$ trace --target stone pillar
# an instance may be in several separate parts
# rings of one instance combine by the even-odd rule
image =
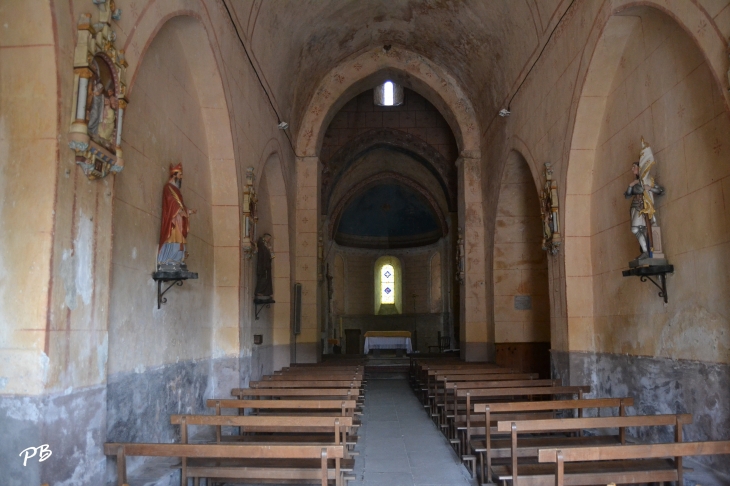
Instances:
[[[308,362],[315,362],[319,359],[318,343],[319,339],[318,316],[318,282],[317,255],[319,208],[318,209],[319,193],[318,181],[319,161],[318,157],[313,156],[297,157],[296,177],[297,181],[295,259],[296,257],[295,283],[302,283],[302,301],[301,334],[295,337],[296,355],[295,362],[303,363]]]
[[[485,244],[481,174],[481,156],[463,155],[457,160],[458,180],[458,221],[464,240],[464,278],[460,294],[460,340],[461,358],[467,361],[485,361],[494,359],[494,334],[493,323],[487,323],[485,260]]]

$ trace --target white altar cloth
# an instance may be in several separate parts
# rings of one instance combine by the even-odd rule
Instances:
[[[405,349],[408,354],[412,353],[412,347],[411,338],[407,337],[365,337],[364,349],[364,353],[368,354],[369,350],[374,349]]]

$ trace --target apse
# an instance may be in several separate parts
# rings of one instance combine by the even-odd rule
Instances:
[[[434,243],[443,235],[438,222],[438,218],[433,209],[425,199],[412,188],[390,182],[373,186],[353,198],[346,207],[339,222],[335,235],[335,240],[339,245],[364,248],[402,248],[422,246]]]

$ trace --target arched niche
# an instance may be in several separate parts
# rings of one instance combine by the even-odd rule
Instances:
[[[149,439],[173,438],[174,430],[152,422],[154,414],[145,409],[124,412],[124,405],[135,390],[145,389],[152,395],[138,398],[150,407],[168,410],[170,404],[161,402],[166,389],[157,390],[151,385],[135,387],[133,381],[146,379],[146,371],[152,368],[163,370],[180,383],[191,384],[179,388],[179,404],[202,410],[204,398],[238,385],[239,325],[239,229],[238,188],[229,118],[220,73],[203,24],[196,17],[176,16],[162,24],[136,67],[133,86],[135,102],[130,104],[126,113],[124,139],[126,164],[123,172],[115,176],[115,196],[112,222],[114,227],[109,318],[108,403],[109,430],[124,434],[139,430],[139,423],[149,420],[149,427],[141,427]],[[191,228],[188,237],[188,267],[201,277],[169,291],[167,303],[157,310],[156,286],[149,276],[155,267],[160,228],[161,192],[169,177],[168,166],[182,162],[184,174],[182,191],[186,206],[198,210],[191,218]],[[208,371],[213,368],[237,370],[207,381]]]
[[[550,343],[550,313],[547,256],[541,247],[542,235],[542,223],[538,193],[528,163],[518,151],[511,151],[502,174],[495,227],[493,266],[495,343]]]
[[[288,207],[286,190],[279,153],[273,153],[266,159],[256,184],[258,220],[257,229],[257,238],[268,232],[272,237],[273,249],[272,271],[275,303],[260,312],[258,321],[253,316],[253,305],[249,310],[246,321],[250,320],[254,324],[249,328],[244,325],[245,340],[247,344],[244,349],[252,346],[252,369],[255,375],[265,375],[290,364],[291,348],[291,306],[290,251]],[[256,284],[256,255],[250,261],[251,283],[244,288],[246,302],[252,302],[254,289]],[[263,334],[263,345],[252,345],[253,334]]]
[[[566,183],[565,224],[565,265],[568,326],[567,342],[557,344],[571,351],[590,351],[701,360],[728,363],[730,343],[726,330],[730,308],[726,297],[730,232],[725,208],[721,203],[730,172],[728,140],[730,125],[723,91],[715,73],[713,52],[698,48],[708,41],[692,37],[671,15],[650,6],[630,6],[609,18],[595,47],[577,105]],[[664,252],[675,267],[675,278],[669,278],[669,303],[666,309],[651,285],[621,276],[621,269],[638,254],[636,241],[630,232],[629,203],[622,195],[631,179],[630,164],[637,159],[642,135],[653,148],[657,164],[655,172],[658,182],[667,187],[667,194],[658,199],[658,219],[663,231]]]

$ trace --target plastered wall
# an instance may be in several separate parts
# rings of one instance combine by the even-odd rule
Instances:
[[[500,191],[495,232],[493,269],[495,306],[494,315],[496,343],[550,342],[550,315],[548,294],[547,261],[545,251],[541,249],[542,227],[538,195],[529,167],[522,156],[512,151],[504,169]],[[531,309],[517,309],[515,303],[515,296],[530,297]]]
[[[405,250],[364,250],[350,249],[334,245],[332,252],[337,256],[333,260],[334,270],[334,309],[342,309],[344,315],[372,315],[374,306],[374,266],[377,259],[386,255],[394,256],[400,259],[402,275],[402,305],[404,314],[420,313],[443,312],[441,307],[436,311],[432,311],[432,286],[438,285],[439,289],[448,289],[448,283],[443,280],[443,273],[439,271],[432,276],[440,281],[432,282],[431,261],[432,257],[443,258],[444,239],[437,243],[428,247]],[[336,258],[342,258],[342,271]],[[442,305],[443,299],[439,298],[434,304]],[[336,280],[344,277],[344,282]],[[448,290],[442,290],[442,296]]]
[[[728,138],[730,134],[730,120],[718,86],[708,64],[695,44],[675,21],[651,11],[641,10],[629,20],[631,29],[608,90],[596,148],[592,180],[590,199],[590,250],[593,274],[594,349],[598,351],[730,363],[730,281],[727,274],[730,269],[730,172]],[[669,304],[665,306],[651,285],[642,284],[637,278],[622,279],[620,272],[639,252],[637,243],[629,232],[629,203],[622,194],[631,180],[630,163],[637,159],[642,135],[653,148],[657,164],[654,174],[658,183],[666,187],[666,195],[656,197],[658,221],[662,229],[665,255],[675,267],[675,275],[669,278]]]
[[[135,84],[135,103],[128,106],[126,139],[127,167],[115,180],[110,322],[110,348],[109,373],[125,372],[173,362],[204,358],[211,355],[214,281],[211,185],[207,137],[195,84],[186,55],[173,23],[163,27],[148,50]],[[169,176],[169,163],[175,164],[183,163],[183,182],[181,191],[186,205],[198,211],[190,219],[190,232],[187,240],[188,268],[199,275],[199,279],[189,281],[165,294],[168,302],[157,310],[156,283],[148,277],[155,268],[160,229],[161,191]]]

